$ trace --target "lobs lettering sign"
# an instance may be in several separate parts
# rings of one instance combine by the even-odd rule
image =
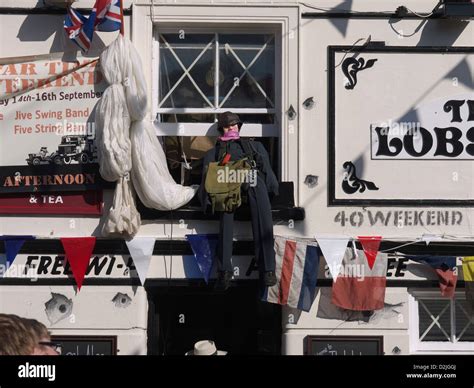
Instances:
[[[472,76],[474,69],[474,49],[470,47],[443,48],[429,47],[396,47],[380,46],[355,48],[353,56],[347,56],[347,46],[331,46],[330,50],[329,71],[329,140],[328,145],[329,167],[329,205],[367,206],[472,206],[474,202],[474,95]]]
[[[439,122],[443,114],[448,116],[441,121],[449,120],[448,126],[435,126],[426,128],[422,126],[420,121],[408,123],[389,123],[384,126],[372,126],[372,159],[422,159],[445,160],[474,160],[474,99],[451,99],[443,103],[442,99],[424,108],[432,112],[433,120],[425,120],[426,125],[428,121]]]

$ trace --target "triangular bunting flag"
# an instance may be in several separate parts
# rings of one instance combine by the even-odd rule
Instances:
[[[126,241],[127,246],[132,257],[142,286],[143,286],[147,277],[148,272],[151,259],[153,252],[156,239],[153,237],[136,237],[130,241]]]
[[[191,247],[198,266],[201,272],[206,283],[208,283],[213,264],[218,242],[218,234],[193,234],[191,235],[186,235],[186,238],[190,244]]]
[[[466,299],[468,306],[470,310],[470,316],[473,317],[474,315],[474,255],[469,257],[465,257],[462,259],[463,277],[465,284],[465,291]]]
[[[23,245],[26,240],[31,240],[36,238],[33,236],[0,236],[0,240],[4,241],[5,252],[7,264],[8,268],[12,264]]]
[[[60,238],[64,249],[67,262],[68,261],[79,291],[81,289],[84,277],[92,254],[96,243],[96,237],[84,237],[80,238]]]
[[[362,246],[364,252],[367,258],[367,261],[370,269],[372,270],[374,265],[375,261],[380,245],[382,237],[380,236],[358,236],[358,239]]]
[[[21,240],[14,239],[10,240],[4,240],[5,251],[7,263],[8,267],[12,264],[23,245],[26,240]]]
[[[457,273],[456,268],[457,256],[440,256],[420,255],[415,256],[404,256],[413,261],[419,262],[427,265],[434,269],[438,276],[439,284],[442,296],[453,298],[455,292],[457,280]]]
[[[422,239],[420,240],[425,242],[427,246],[433,241],[442,241],[443,239],[441,236],[433,234],[430,234],[424,233],[421,238]]]
[[[347,245],[349,241],[349,237],[345,236],[320,236],[316,235],[315,237],[319,245],[327,264],[332,277],[335,282],[338,276],[343,258],[346,251]]]

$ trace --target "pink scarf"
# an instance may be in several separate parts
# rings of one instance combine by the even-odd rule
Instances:
[[[239,131],[230,130],[230,131],[219,137],[217,138],[221,141],[226,141],[240,139],[240,135]]]

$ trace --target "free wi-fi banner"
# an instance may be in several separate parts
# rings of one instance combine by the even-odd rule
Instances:
[[[64,61],[59,55],[52,54],[41,56],[0,59],[0,193],[73,191],[100,188],[105,182],[101,180],[98,170],[95,140],[94,109],[107,85],[97,67],[98,59],[80,57],[71,62]]]

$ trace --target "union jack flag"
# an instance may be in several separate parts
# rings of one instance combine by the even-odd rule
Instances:
[[[121,26],[121,0],[96,0],[95,4],[88,18],[82,15],[72,7],[69,7],[64,23],[64,27],[68,37],[78,45],[82,51],[87,52],[91,46],[94,30],[109,32],[119,30]]]

